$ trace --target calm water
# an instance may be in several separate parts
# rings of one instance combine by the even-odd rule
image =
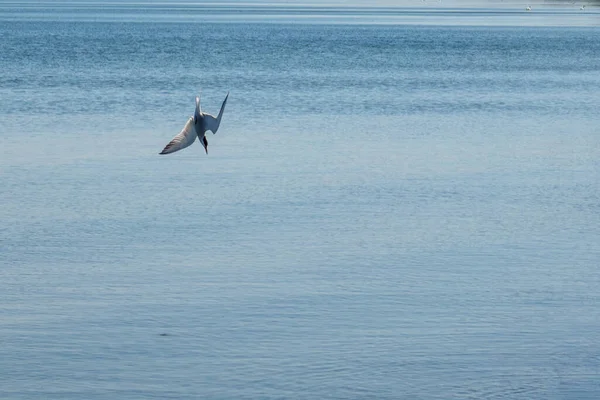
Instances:
[[[278,399],[282,398],[389,399],[596,399],[600,397],[600,76],[600,28],[589,26],[589,16],[562,15],[577,22],[559,27],[531,15],[532,26],[520,26],[527,16],[483,10],[473,19],[443,14],[447,25],[437,25],[438,16],[424,12],[407,23],[391,23],[387,15],[365,14],[359,25],[313,15],[272,14],[261,22],[249,10],[215,15],[168,8],[158,12],[143,8],[83,12],[78,9],[19,9],[3,6],[0,19],[0,399]],[[219,133],[209,136],[209,154],[198,144],[170,156],[157,155],[193,112],[195,94],[201,93],[203,110],[216,113],[227,91],[231,93]],[[485,26],[485,13],[492,15],[497,27]]]

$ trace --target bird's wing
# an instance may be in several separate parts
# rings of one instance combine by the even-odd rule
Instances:
[[[217,117],[215,117],[212,115],[204,113],[203,115],[204,119],[204,121],[205,129],[212,131],[214,135],[217,131],[219,127],[220,123],[228,97],[229,93],[228,93],[225,99],[222,104],[221,108]]]
[[[160,154],[167,154],[175,152],[189,146],[193,143],[197,136],[194,126],[193,118],[190,117],[181,132],[172,139],[165,147]]]
[[[220,123],[221,122],[217,120],[217,118],[210,114],[205,113],[203,116],[204,118],[204,124],[205,128],[207,131],[209,130],[213,132],[214,135],[218,129]]]

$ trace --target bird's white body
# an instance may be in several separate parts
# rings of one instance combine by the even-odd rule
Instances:
[[[207,154],[207,148],[208,144],[205,136],[207,131],[211,131],[214,135],[219,127],[220,123],[228,97],[229,92],[222,104],[218,117],[202,112],[200,106],[200,98],[196,96],[196,106],[194,115],[190,117],[181,132],[172,139],[159,154],[169,154],[185,148],[189,146],[194,142],[196,138],[202,143]]]

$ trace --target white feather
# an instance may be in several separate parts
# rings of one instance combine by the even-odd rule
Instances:
[[[190,117],[181,132],[172,139],[165,147],[160,154],[167,154],[172,153],[185,148],[191,145],[195,141],[197,134],[194,125],[193,117]]]
[[[216,117],[210,114],[203,113],[205,130],[210,131],[214,134],[216,133],[219,127],[220,123],[228,97],[229,92],[226,97],[221,106],[218,116]]]

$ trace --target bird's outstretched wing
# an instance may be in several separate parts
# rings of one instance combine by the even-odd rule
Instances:
[[[217,131],[219,127],[220,123],[229,94],[229,92],[223,102],[218,115],[219,116],[215,117],[212,115],[204,113],[203,116],[204,117],[205,129],[212,131],[214,135]]]
[[[160,154],[167,154],[172,153],[187,147],[193,143],[197,136],[196,131],[194,127],[193,117],[190,117],[181,132],[172,139],[165,147]]]

